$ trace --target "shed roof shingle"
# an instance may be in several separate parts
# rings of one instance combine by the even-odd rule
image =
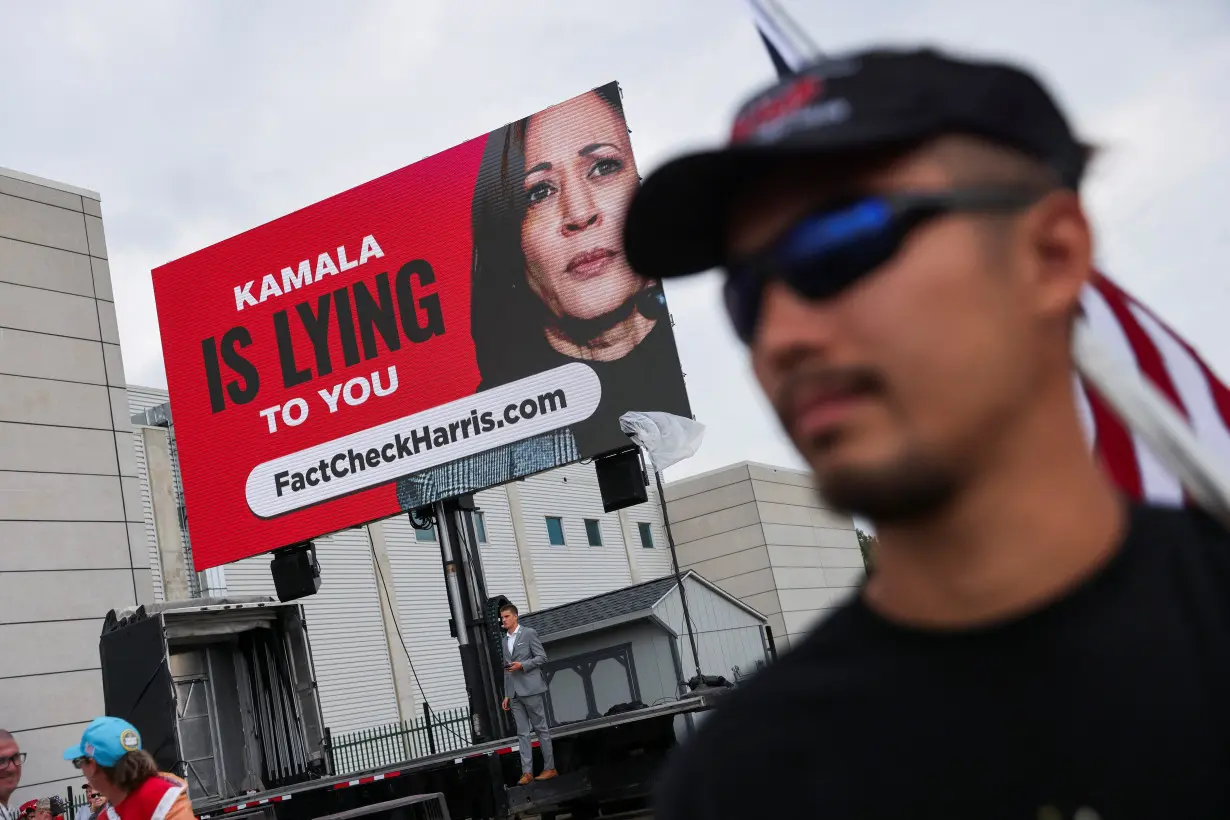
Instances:
[[[520,621],[535,630],[543,638],[567,630],[571,630],[650,610],[656,602],[676,586],[676,581],[673,575],[614,590],[610,592],[524,615]],[[684,572],[685,578],[692,573]]]

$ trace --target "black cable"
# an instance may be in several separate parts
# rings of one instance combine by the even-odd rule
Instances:
[[[400,627],[399,614],[393,608],[390,593],[372,542],[369,535],[369,546],[378,577],[384,591],[385,601],[393,617],[394,625],[413,677],[424,704],[427,708],[429,715],[436,714],[431,707],[413,664],[412,658]],[[438,724],[455,737],[464,746],[473,745],[471,741],[467,741],[463,738],[446,723]],[[429,732],[431,727],[427,727]]]
[[[417,509],[413,509],[408,512],[408,517],[415,529],[422,530],[431,530],[436,524],[434,515],[430,511],[419,517]],[[421,508],[425,510],[430,508]]]

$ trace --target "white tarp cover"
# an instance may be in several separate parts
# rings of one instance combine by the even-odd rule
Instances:
[[[673,465],[690,457],[696,453],[704,437],[705,426],[695,420],[663,412],[642,412],[630,411],[620,417],[621,429],[637,444],[646,450],[657,471],[661,472]]]

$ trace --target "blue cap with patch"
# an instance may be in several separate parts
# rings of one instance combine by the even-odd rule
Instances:
[[[97,718],[88,725],[84,732],[80,743],[66,750],[63,756],[65,760],[74,760],[80,758],[90,758],[103,767],[112,767],[128,752],[136,751],[142,748],[140,735],[134,726],[123,719],[105,716]]]

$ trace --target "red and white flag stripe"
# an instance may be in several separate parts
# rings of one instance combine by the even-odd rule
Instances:
[[[1087,322],[1104,349],[1141,373],[1186,419],[1200,443],[1216,461],[1230,465],[1230,392],[1190,345],[1146,307],[1104,275],[1098,274],[1082,296],[1082,305]],[[1139,436],[1131,432],[1091,389],[1080,383],[1082,421],[1093,449],[1118,486],[1130,497],[1159,504],[1180,505],[1187,499],[1177,478],[1167,470]]]

